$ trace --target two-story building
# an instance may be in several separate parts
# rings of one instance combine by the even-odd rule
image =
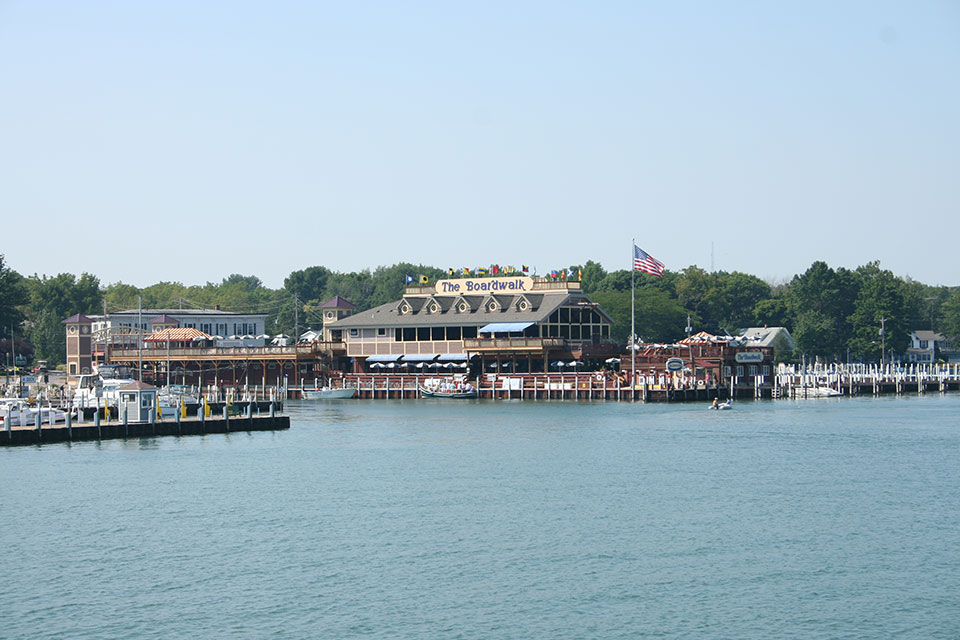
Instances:
[[[944,335],[930,330],[917,330],[910,333],[910,345],[904,355],[903,361],[910,363],[931,364],[937,361],[938,359],[950,363],[960,362],[960,350],[955,349],[953,344],[948,341]]]
[[[494,362],[518,373],[547,371],[551,360],[605,358],[619,350],[610,341],[611,317],[580,291],[580,282],[560,282],[521,276],[442,280],[431,286],[407,286],[402,299],[356,313],[347,301],[331,301],[324,313],[324,341],[345,344],[345,355],[353,360],[353,372],[376,371],[378,367],[408,368],[443,364],[465,366],[472,360],[477,370],[482,369],[484,362]]]

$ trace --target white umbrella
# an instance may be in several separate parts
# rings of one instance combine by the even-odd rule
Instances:
[[[281,333],[282,334],[278,334],[275,336],[273,337],[280,339],[285,339],[289,338],[289,336]]]
[[[215,335],[210,338],[213,340],[222,340],[224,339],[223,336],[217,335]]]
[[[558,367],[562,367],[566,366],[566,363],[562,361],[556,361],[552,363],[552,365]]]
[[[577,361],[572,361],[566,364],[569,367],[575,367],[579,365],[580,363]]]
[[[614,357],[612,357],[605,360],[605,362],[609,364],[615,363],[619,363],[621,359]]]
[[[262,334],[255,337],[258,339],[267,339],[271,338],[271,336],[267,334]]]
[[[236,335],[230,335],[228,339],[233,340],[241,339],[240,338],[240,336]]]
[[[211,339],[206,336],[197,336],[192,339],[193,342],[197,342],[204,341]]]
[[[378,362],[373,362],[375,363],[370,364],[370,368],[381,368],[384,366],[383,364]]]
[[[242,339],[254,339],[254,336],[249,334],[247,334],[243,336],[242,335]]]
[[[496,362],[492,362],[488,364],[488,368],[491,369],[497,368],[495,367],[497,366]]]

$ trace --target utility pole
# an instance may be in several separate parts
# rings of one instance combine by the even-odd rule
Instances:
[[[138,382],[142,382],[142,372],[143,368],[142,357],[142,343],[143,339],[142,316],[142,296],[138,296],[138,319],[137,336],[138,358],[138,373],[137,378]]]
[[[685,332],[688,340],[688,344],[690,355],[690,362],[691,372],[695,380],[696,378],[696,370],[692,346],[692,341],[689,340],[692,334],[692,327],[691,318],[688,313],[687,320],[687,324],[685,328]]]
[[[630,338],[631,362],[630,395],[630,401],[634,400],[636,380],[636,369],[635,365],[636,345],[635,318],[635,279],[636,263],[634,258],[636,250],[635,239],[631,238],[631,334]]]
[[[299,300],[297,295],[295,295],[294,298],[295,325],[295,331],[294,340],[295,346],[298,342],[299,338],[298,317],[299,305]]]
[[[880,321],[881,325],[879,332],[881,339],[882,344],[881,349],[881,366],[885,366],[885,317],[881,317]]]

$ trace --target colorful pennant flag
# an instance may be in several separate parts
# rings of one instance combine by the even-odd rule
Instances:
[[[420,275],[420,283],[423,284],[428,284],[429,282],[429,277],[426,275]]]
[[[409,275],[406,275],[405,278],[405,283],[407,284],[411,284],[415,281],[414,280],[413,276]]]

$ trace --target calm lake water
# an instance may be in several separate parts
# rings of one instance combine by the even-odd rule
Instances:
[[[287,432],[151,439],[0,449],[0,638],[637,638],[960,638],[960,394],[944,396],[744,402],[727,412],[706,411],[705,405],[494,401],[353,401],[289,404],[293,427]]]

